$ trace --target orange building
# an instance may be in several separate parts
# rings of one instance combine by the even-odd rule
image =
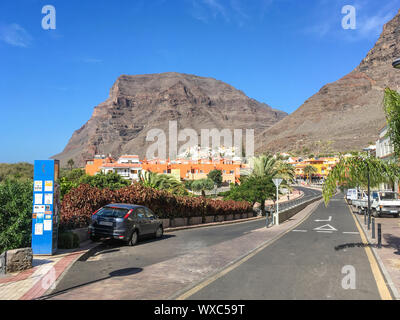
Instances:
[[[239,162],[226,159],[222,159],[206,160],[208,159],[194,160],[178,159],[174,161],[169,161],[157,159],[149,161],[145,160],[142,163],[143,170],[155,172],[163,174],[170,174],[174,175],[182,180],[197,180],[207,178],[208,173],[213,170],[220,170],[222,173],[223,182],[230,183],[238,183],[239,181],[241,169],[244,166]]]
[[[109,157],[101,156],[95,156],[94,159],[86,160],[85,171],[86,174],[90,175],[94,175],[99,172],[101,167],[106,164],[113,163],[115,163],[115,161],[112,157],[108,156]]]

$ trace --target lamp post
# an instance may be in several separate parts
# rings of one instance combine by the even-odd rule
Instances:
[[[279,178],[275,178],[277,179],[273,179],[273,182],[276,186],[276,204],[275,221],[275,225],[279,225],[279,187],[283,179]]]
[[[367,211],[368,217],[368,230],[370,229],[371,215],[371,209],[370,192],[370,172],[369,163],[367,161],[367,181],[368,187],[367,185],[368,191],[367,189],[368,201],[368,213]],[[363,150],[368,152],[368,159],[370,156],[370,149],[368,148],[366,148]],[[364,159],[365,161],[365,158]]]

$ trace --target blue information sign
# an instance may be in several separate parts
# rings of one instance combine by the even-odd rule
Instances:
[[[33,254],[38,254],[51,255],[55,253],[57,249],[58,231],[59,190],[56,180],[58,179],[59,171],[59,160],[34,160],[34,179],[33,202],[32,227],[32,248]]]

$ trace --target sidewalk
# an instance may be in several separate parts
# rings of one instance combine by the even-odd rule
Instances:
[[[49,289],[54,288],[56,281],[60,279],[60,277],[72,264],[90,249],[97,245],[97,244],[87,241],[82,243],[80,248],[68,250],[59,250],[54,256],[33,256],[33,268],[20,272],[7,274],[3,276],[0,276],[0,300],[30,300],[35,299],[41,296]]]
[[[303,196],[303,192],[298,190],[294,190],[289,196],[289,200],[288,201],[287,195],[280,195],[279,199],[279,203],[285,203],[285,202],[297,199]],[[274,201],[272,200],[267,200],[265,203],[266,206],[269,206],[274,204]]]
[[[368,226],[364,224],[364,215],[353,212],[354,215],[363,229],[368,241],[371,245],[371,248],[386,279],[386,282],[392,292],[394,299],[400,300],[399,290],[400,292],[400,219],[389,216],[385,216],[380,218],[375,218],[375,239],[372,238],[372,224],[369,231]],[[382,247],[377,249],[378,238],[378,223],[381,224],[382,236]]]

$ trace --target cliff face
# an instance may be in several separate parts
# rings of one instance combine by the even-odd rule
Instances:
[[[153,128],[162,129],[168,135],[169,121],[174,120],[178,122],[178,129],[193,128],[199,135],[202,129],[255,129],[256,134],[263,131],[284,118],[287,114],[283,112],[249,98],[242,92],[225,83],[209,78],[205,78],[192,75],[175,73],[164,73],[162,74],[138,75],[132,76],[124,75],[119,77],[111,89],[109,98],[95,108],[92,117],[78,130],[74,132],[63,152],[52,157],[60,159],[63,166],[71,157],[77,165],[84,165],[84,161],[91,158],[96,154],[111,154],[116,157],[122,154],[137,154],[143,159],[151,143],[145,141],[148,131]]]
[[[400,12],[384,26],[383,31],[378,41],[356,69],[341,79],[333,83],[325,85],[320,91],[305,102],[299,109],[275,125],[261,133],[256,139],[258,153],[268,150],[273,151],[287,151],[320,152],[358,150],[364,147],[370,142],[375,142],[378,136],[378,130],[386,124],[383,108],[383,95],[385,87],[400,90],[400,70],[392,69],[392,62],[395,58],[400,57]]]

